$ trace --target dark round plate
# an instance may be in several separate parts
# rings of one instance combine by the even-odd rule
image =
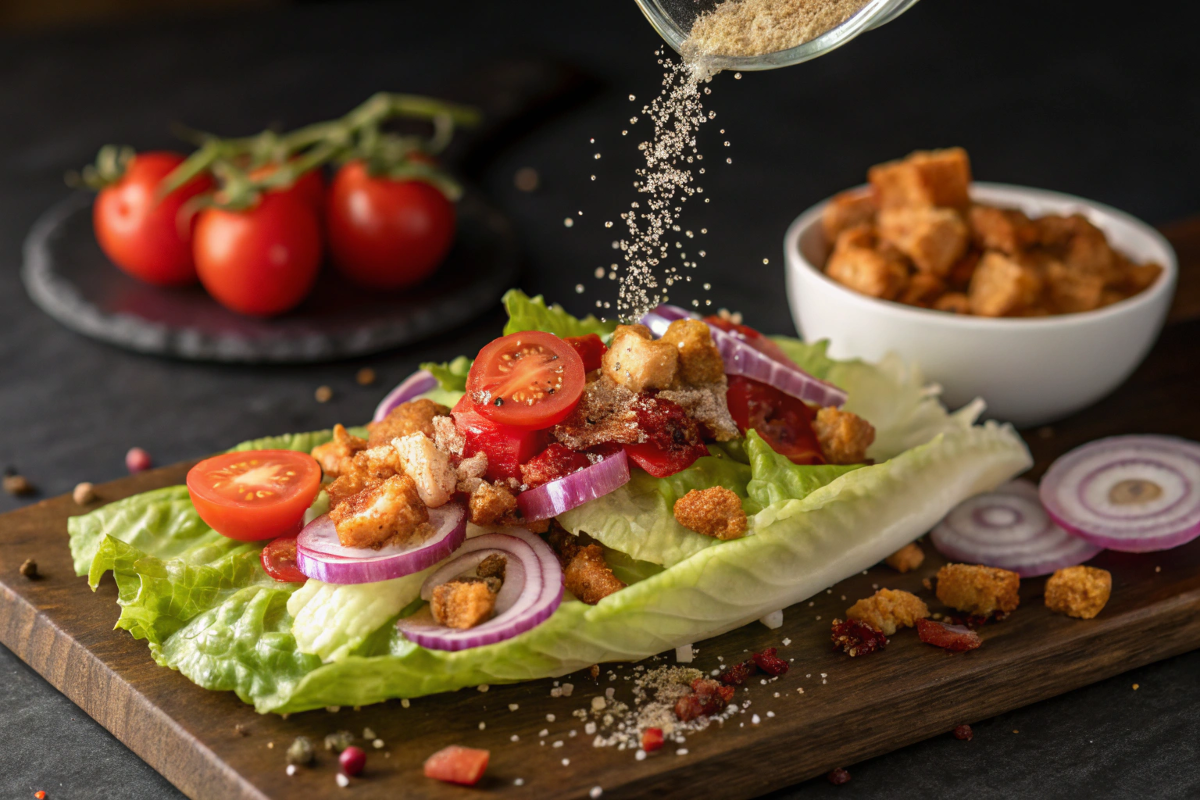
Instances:
[[[22,277],[29,295],[40,308],[65,326],[90,337],[136,351],[194,360],[252,363],[303,363],[361,356],[424,339],[446,331],[495,306],[504,291],[514,284],[519,270],[519,247],[508,219],[470,191],[459,204],[458,231],[454,248],[433,279],[416,288],[393,293],[374,292],[351,285],[326,265],[312,293],[297,309],[279,317],[264,320],[241,316],[221,307],[198,286],[176,289],[154,287],[127,276],[109,262],[96,243],[92,230],[90,194],[76,193],[49,209],[34,225],[25,242]]]

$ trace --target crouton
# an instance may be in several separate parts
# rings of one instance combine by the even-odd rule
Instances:
[[[672,321],[660,340],[675,346],[679,352],[677,381],[693,386],[714,383],[724,379],[724,363],[721,355],[714,342],[707,323],[694,319],[682,319]]]
[[[673,512],[676,520],[685,527],[695,532],[722,540],[739,538],[745,534],[747,527],[747,516],[743,508],[741,498],[728,488],[716,486],[702,490],[693,489],[674,503]]]
[[[565,420],[551,429],[552,437],[572,450],[581,451],[608,442],[631,444],[641,442],[642,436],[638,427],[635,407],[639,396],[603,375],[587,384],[576,408]]]
[[[1043,270],[1046,293],[1053,310],[1058,313],[1072,313],[1092,310],[1100,307],[1105,283],[1100,276],[1071,269],[1060,261],[1050,261]]]
[[[948,564],[940,569],[937,575],[936,595],[942,603],[965,613],[987,617],[995,612],[1008,613],[1018,608],[1020,577],[1014,572],[980,565]]]
[[[945,291],[946,285],[942,278],[927,272],[916,272],[911,278],[907,286],[898,299],[902,303],[923,307],[932,307]]]
[[[484,526],[490,526],[496,524],[506,517],[515,514],[517,505],[514,495],[506,488],[482,481],[471,495],[468,502],[470,519],[473,524]]]
[[[1084,217],[1078,215],[1074,218],[1076,230],[1067,247],[1063,260],[1067,267],[1077,273],[1092,275],[1098,277],[1106,283],[1111,283],[1120,279],[1121,275],[1117,268],[1116,257],[1103,232]]]
[[[1027,215],[1018,210],[1000,208],[984,205],[971,205],[968,217],[972,238],[977,247],[983,250],[994,250],[1010,255],[1016,255],[1036,242],[1039,235],[1037,228]]]
[[[1035,231],[1036,243],[1044,247],[1053,248],[1062,248],[1066,246],[1079,227],[1079,221],[1085,219],[1080,215],[1067,216],[1059,215],[1047,215],[1033,220],[1032,223]]]
[[[330,519],[334,522],[340,543],[346,547],[379,549],[385,544],[405,544],[428,532],[428,509],[421,500],[414,481],[406,475],[394,475],[389,478],[352,496],[330,510]]]
[[[831,278],[862,294],[888,300],[895,299],[906,286],[908,279],[908,268],[902,259],[877,248],[878,240],[872,228],[860,227],[846,230],[840,234],[825,267],[826,274]]]
[[[881,239],[891,244],[907,256],[919,270],[941,276],[947,275],[952,267],[966,252],[969,240],[967,227],[960,214],[953,209],[918,206],[886,208],[878,216],[878,232]]]
[[[367,441],[359,437],[351,435],[342,424],[334,425],[332,440],[313,449],[311,454],[319,463],[325,475],[331,478],[337,478],[343,469],[348,468],[348,463],[356,453],[366,449],[368,445]],[[346,461],[346,467],[342,466]]]
[[[468,458],[462,459],[455,468],[456,490],[471,495],[478,487],[487,471],[488,465],[488,460],[485,452],[481,451]]]
[[[902,160],[893,161],[871,167],[867,174],[878,207],[882,209],[915,205],[966,209],[970,203],[968,189],[972,178],[967,152],[960,147],[939,150],[914,152]]]
[[[438,448],[454,456],[462,456],[465,445],[465,435],[456,427],[452,416],[437,416],[432,420],[433,434],[433,439]]]
[[[887,636],[894,635],[898,627],[913,627],[917,620],[928,617],[930,613],[926,604],[913,594],[905,591],[882,588],[869,598],[860,599],[846,611],[848,618],[865,622],[880,630]]]
[[[872,223],[877,210],[872,191],[868,188],[845,191],[834,196],[823,209],[821,222],[826,241],[832,244],[842,231],[866,223]]]
[[[923,562],[925,557],[924,552],[918,544],[914,542],[909,544],[887,557],[886,564],[900,573],[907,573],[919,568]]]
[[[1112,586],[1112,575],[1106,570],[1081,565],[1057,570],[1047,581],[1045,589],[1045,606],[1051,610],[1081,619],[1093,619],[1102,610],[1110,598]]]
[[[437,586],[433,589],[430,605],[431,613],[437,622],[448,627],[458,629],[470,629],[489,619],[494,611],[497,592],[485,581],[454,580]]]
[[[971,280],[968,295],[971,311],[977,315],[990,317],[1013,316],[1034,305],[1042,289],[1042,281],[1035,270],[995,251],[988,251],[983,256]]]
[[[604,560],[602,548],[597,544],[579,547],[564,570],[564,585],[578,600],[590,605],[594,605],[604,598],[626,587],[625,583],[616,578],[611,569]]]
[[[392,440],[392,444],[399,454],[404,473],[414,481],[423,502],[430,508],[440,507],[449,501],[456,488],[457,478],[456,473],[450,462],[449,455],[438,448],[429,437],[420,432]]]
[[[387,445],[358,451],[349,461],[342,461],[339,466],[340,474],[327,488],[331,508],[336,507],[345,500],[388,479],[402,471],[402,466],[399,455],[393,446]]]
[[[968,295],[958,292],[949,292],[936,299],[932,306],[936,310],[960,314],[969,314],[971,310]]]
[[[648,328],[640,325],[618,325],[609,349],[602,358],[602,373],[611,380],[635,393],[648,389],[666,389],[675,381],[679,365],[679,351],[675,345],[661,340],[654,340]]]
[[[501,583],[505,579],[507,564],[507,558],[502,555],[494,554],[486,557],[479,565],[476,570],[476,574],[481,578],[497,578]]]
[[[1163,270],[1161,266],[1155,263],[1138,264],[1122,259],[1120,266],[1121,277],[1118,283],[1118,288],[1126,294],[1131,296],[1141,292],[1148,288],[1156,281]]]
[[[586,534],[576,535],[564,529],[556,520],[552,524],[547,537],[548,542],[558,557],[563,569],[567,567],[581,547],[585,545],[584,539],[588,539],[587,543],[595,543]]]
[[[965,292],[969,286],[972,277],[982,257],[982,252],[975,249],[969,249],[951,268],[946,277],[947,283],[951,290],[958,292]]]
[[[450,415],[450,408],[424,398],[401,404],[394,409],[381,421],[368,424],[369,437],[368,442],[372,447],[388,443],[395,439],[415,433],[421,433],[430,437],[434,436],[433,420],[437,417]]]
[[[871,424],[854,414],[831,407],[825,407],[818,411],[813,424],[824,458],[829,464],[856,464],[866,462],[866,451],[874,441],[875,431]]]

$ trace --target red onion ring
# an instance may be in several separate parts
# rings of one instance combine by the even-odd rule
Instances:
[[[842,406],[847,398],[847,393],[830,383],[817,379],[790,362],[786,363],[769,357],[749,343],[739,334],[727,332],[709,323],[710,333],[724,361],[726,374],[742,376],[768,384],[793,397],[820,406]],[[657,336],[662,336],[673,320],[698,318],[685,310],[674,306],[661,305],[642,317],[641,321]]]
[[[1015,480],[990,493],[975,496],[958,505],[931,532],[930,537],[935,547],[949,559],[1001,568],[1017,572],[1022,577],[1033,577],[1050,574],[1061,568],[1078,565],[1097,555],[1103,548],[1089,543],[1069,533],[1052,520],[1040,503],[1037,486],[1026,480]]]
[[[1200,536],[1200,444],[1169,436],[1140,435],[1105,438],[1076,448],[1054,462],[1041,482],[1040,497],[1049,515],[1068,531],[1098,546],[1126,552],[1146,552],[1174,548]]]
[[[462,630],[439,625],[427,607],[413,615],[397,621],[397,627],[410,641],[429,649],[455,651],[473,648],[506,640],[535,627],[550,617],[560,604],[563,594],[563,575],[557,556],[541,538],[520,529],[509,529],[507,533],[482,535],[471,539],[469,543],[481,542],[480,549],[502,550],[509,559],[508,569],[518,560],[524,572],[519,594],[511,605],[487,622],[473,628]],[[450,580],[467,570],[457,563],[461,559],[470,559],[475,551],[454,559],[437,572]],[[516,573],[509,577],[506,570],[505,586],[518,580]]]
[[[531,522],[551,518],[612,492],[629,482],[630,474],[627,454],[622,449],[593,465],[519,494],[516,499],[522,515]]]
[[[379,404],[374,412],[373,421],[378,422],[383,420],[393,410],[400,405],[438,387],[440,383],[433,374],[425,370],[418,370],[402,382],[387,394]]]
[[[297,538],[297,567],[309,578],[335,584],[357,584],[387,580],[415,573],[434,565],[454,552],[464,541],[466,534],[466,508],[460,504],[453,503],[429,510],[429,521],[436,533],[420,544],[410,547],[391,546],[379,549],[343,547],[339,542],[334,524],[326,514],[314,520],[301,531]]]

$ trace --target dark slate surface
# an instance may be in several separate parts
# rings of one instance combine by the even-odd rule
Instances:
[[[197,365],[131,354],[74,335],[36,310],[19,287],[20,242],[38,214],[64,195],[61,172],[90,160],[99,144],[113,140],[143,147],[168,145],[167,124],[177,120],[221,131],[250,132],[272,122],[290,125],[339,114],[377,89],[432,90],[450,73],[514,52],[542,51],[573,59],[601,81],[602,89],[590,103],[548,123],[479,164],[481,184],[516,224],[529,260],[523,284],[582,312],[597,299],[614,300],[615,285],[590,277],[594,267],[613,261],[604,219],[615,219],[630,201],[635,139],[619,136],[635,105],[658,87],[654,36],[632,2],[458,2],[311,6],[254,16],[202,18],[0,41],[0,466],[15,465],[49,495],[120,475],[125,449],[140,444],[161,464],[194,457],[249,437],[365,419],[384,390],[427,358],[443,359],[479,346],[499,329],[499,311],[447,337],[365,360],[303,368]],[[708,228],[705,265],[691,287],[711,279],[717,304],[744,310],[766,331],[793,331],[783,293],[780,244],[786,225],[801,209],[862,178],[866,165],[922,147],[961,143],[971,151],[978,177],[1080,193],[1158,223],[1198,212],[1200,73],[1181,1],[1106,13],[1104,6],[1017,0],[1001,4],[927,0],[896,22],[818,61],[770,74],[719,78],[709,102],[718,115],[701,137],[711,168],[703,183],[710,205],[694,204],[687,226]],[[1200,734],[1200,654],[1191,653],[984,723],[970,744],[944,736],[852,768],[853,782],[837,790],[819,779],[778,796],[973,797],[1200,796],[1195,744]],[[0,653],[0,796],[20,798],[46,788],[52,798],[166,798],[178,796],[163,780],[5,650]],[[531,195],[513,190],[512,174],[525,165],[540,170],[543,189]],[[380,373],[377,387],[358,388],[353,373],[367,364]],[[330,404],[314,403],[313,390],[324,383],[335,390]],[[0,494],[0,511],[25,502]],[[570,230],[561,220],[584,211]]]

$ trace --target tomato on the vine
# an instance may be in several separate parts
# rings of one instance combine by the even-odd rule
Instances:
[[[727,402],[730,412],[741,433],[753,429],[778,453],[798,464],[825,464],[812,424],[815,415],[814,410],[801,400],[790,396],[771,386],[742,376],[728,376]]]
[[[453,243],[455,228],[455,205],[435,186],[422,180],[397,180],[384,176],[372,176],[363,161],[355,160],[340,167],[331,184],[326,198],[326,221],[330,250],[335,266],[355,282],[371,288],[390,290],[412,286],[430,276],[444,260]]]
[[[296,306],[308,295],[319,272],[322,250],[318,219],[311,207],[294,192],[267,192],[249,209],[238,211],[211,208],[201,212],[195,231],[194,249],[197,273],[206,290],[220,303],[230,309],[247,315],[270,316],[282,313]]]
[[[583,361],[574,347],[553,334],[540,331],[522,331],[495,339],[481,350],[472,364],[466,383],[466,392],[480,414],[500,424],[533,429],[547,428],[565,419],[577,405],[586,381]]]
[[[260,561],[267,574],[277,581],[292,583],[303,583],[308,579],[297,566],[297,539],[296,535],[277,537],[261,550]]]
[[[148,152],[135,155],[120,178],[100,191],[93,206],[93,225],[97,241],[107,257],[127,274],[152,284],[166,286],[190,284],[197,280],[191,245],[195,219],[185,219],[180,213],[187,200],[212,188],[212,180],[204,175],[196,178],[162,198],[157,195],[160,182],[185,159],[181,154],[170,152]]]
[[[320,490],[321,468],[313,457],[307,454],[288,450],[263,450],[225,453],[199,462],[188,472],[186,484],[197,514],[211,527],[226,537],[245,541],[263,540],[298,533],[305,513]]]
[[[293,194],[309,205],[318,215],[322,215],[324,211],[325,195],[326,190],[325,183],[321,170],[317,168],[306,172],[296,179],[290,187],[270,191]],[[269,163],[257,167],[248,174],[251,179],[262,179],[274,173],[278,168],[277,164]]]

